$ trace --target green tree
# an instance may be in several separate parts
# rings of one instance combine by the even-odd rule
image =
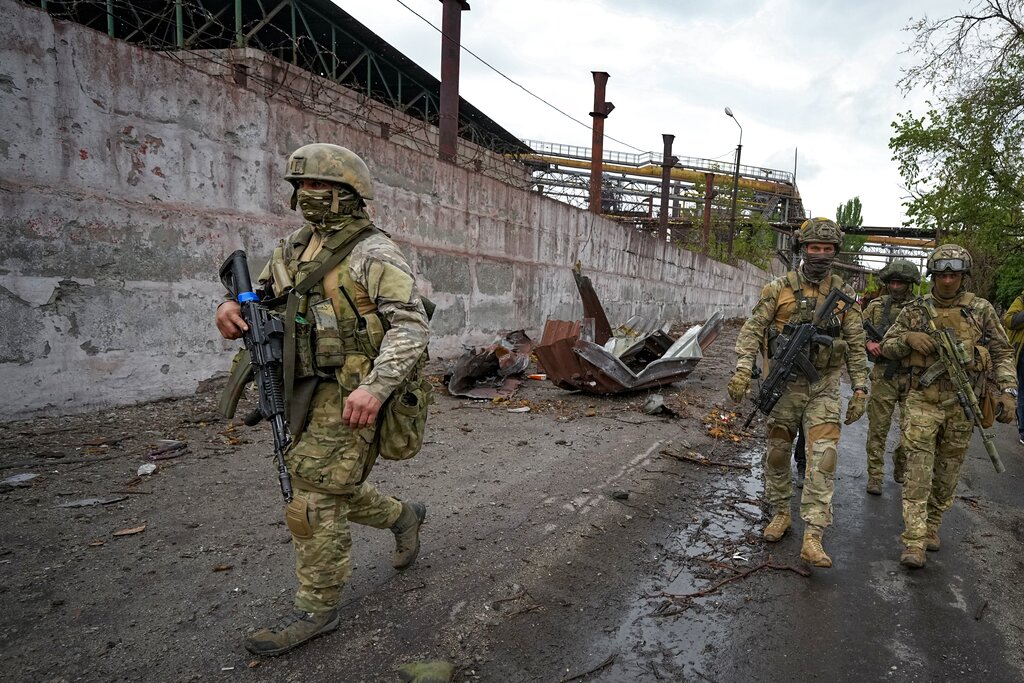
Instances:
[[[859,227],[863,226],[862,204],[858,195],[836,208],[836,220],[839,225],[845,227]],[[868,239],[864,236],[852,235],[845,235],[841,249],[841,253],[838,259],[843,262],[851,264],[857,264],[858,256]]]
[[[1020,271],[1024,196],[1024,0],[980,0],[976,10],[939,20],[920,19],[907,27],[914,37],[908,51],[919,56],[920,63],[906,71],[899,85],[906,90],[926,86],[934,92],[924,116],[905,111],[896,118],[890,145],[909,194],[905,204],[909,222],[937,230],[941,242],[955,242],[967,247],[975,258],[973,289],[984,296],[994,296],[998,282],[1000,299],[1013,281],[1023,281],[1013,274]]]

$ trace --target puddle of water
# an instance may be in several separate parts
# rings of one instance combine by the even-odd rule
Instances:
[[[636,604],[612,636],[606,649],[620,653],[615,664],[593,680],[609,681],[662,676],[666,680],[681,680],[701,677],[706,663],[714,659],[729,639],[731,607],[743,599],[727,589],[704,596],[675,600],[653,597],[662,592],[681,595],[705,590],[732,573],[725,565],[741,569],[757,565],[761,560],[755,557],[763,552],[756,536],[764,522],[759,502],[763,494],[761,459],[764,447],[743,453],[742,461],[753,463],[752,470],[738,475],[734,469],[713,481],[704,499],[704,516],[680,528],[665,544],[664,558],[653,576],[639,586]]]

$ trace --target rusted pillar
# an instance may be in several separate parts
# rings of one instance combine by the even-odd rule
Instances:
[[[706,184],[704,197],[703,218],[703,229],[702,238],[705,249],[708,248],[710,241],[710,230],[712,202],[717,193],[714,189],[714,182],[715,174],[709,172],[705,174],[705,182]]]
[[[597,214],[601,212],[601,186],[603,167],[603,153],[604,121],[614,108],[613,103],[605,101],[606,86],[609,76],[607,72],[596,72],[592,72],[594,84],[594,107],[590,114],[593,119],[593,134],[592,139],[589,208],[590,212]]]
[[[660,239],[665,240],[668,236],[669,198],[671,179],[671,171],[678,159],[672,155],[672,148],[674,139],[674,135],[670,134],[662,134],[664,146],[663,151],[661,195],[661,202],[659,220]]]
[[[441,0],[443,7],[442,28],[441,73],[439,126],[439,159],[455,163],[457,156],[458,121],[459,109],[459,82],[461,27],[461,12],[470,10],[467,0]]]

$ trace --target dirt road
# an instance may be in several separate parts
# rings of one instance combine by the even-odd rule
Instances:
[[[410,463],[380,463],[372,478],[385,492],[427,503],[421,558],[413,569],[399,574],[390,567],[391,534],[356,526],[353,571],[339,630],[279,659],[255,660],[241,647],[244,634],[289,608],[294,585],[291,554],[265,428],[235,428],[213,417],[214,394],[85,415],[2,425],[1,478],[31,473],[38,476],[4,492],[0,536],[4,610],[0,617],[0,655],[5,676],[26,680],[85,680],[394,681],[401,662],[439,658],[456,663],[456,681],[661,680],[764,680],[749,665],[780,596],[815,607],[815,578],[799,560],[792,540],[767,548],[756,535],[762,523],[758,465],[763,439],[739,436],[724,393],[736,328],[729,326],[687,381],[662,393],[680,418],[647,416],[639,409],[646,395],[606,399],[568,393],[536,380],[526,383],[511,405],[471,402],[440,395],[432,411],[425,450]],[[180,443],[188,447],[158,453],[154,475],[136,475],[147,454]],[[1016,569],[1007,558],[989,577],[997,585],[1010,581]],[[1013,645],[1011,630],[992,628],[997,653]],[[1009,492],[998,514],[1022,514]],[[782,645],[792,658],[803,652],[799,637]],[[1005,612],[995,595],[986,608],[992,617]],[[103,502],[87,507],[60,507],[90,497]],[[927,586],[901,584],[900,591],[926,590]],[[889,547],[878,559],[894,564]],[[862,482],[845,483],[852,497]],[[525,403],[529,413],[507,412]]]

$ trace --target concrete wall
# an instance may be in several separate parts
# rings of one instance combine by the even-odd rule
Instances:
[[[298,225],[297,215],[287,210],[289,188],[280,178],[288,151],[313,140],[337,141],[366,158],[376,182],[375,219],[403,245],[425,292],[440,305],[433,326],[435,355],[456,354],[463,342],[480,342],[502,327],[538,331],[547,317],[575,318],[581,310],[568,268],[578,259],[592,276],[613,322],[636,312],[673,321],[701,319],[720,308],[729,316],[745,315],[766,276],[754,267],[732,268],[671,246],[515,186],[514,173],[503,180],[476,171],[474,163],[450,166],[378,132],[363,119],[311,108],[278,93],[263,78],[239,83],[204,60],[202,70],[174,56],[139,49],[9,0],[0,0],[0,380],[0,419],[71,412],[193,392],[199,382],[224,369],[237,344],[220,340],[211,321],[222,291],[215,274],[224,257],[236,248],[246,249],[255,270],[277,240]],[[470,149],[462,158],[481,159],[480,149]],[[494,158],[488,167],[502,169],[508,162]]]

